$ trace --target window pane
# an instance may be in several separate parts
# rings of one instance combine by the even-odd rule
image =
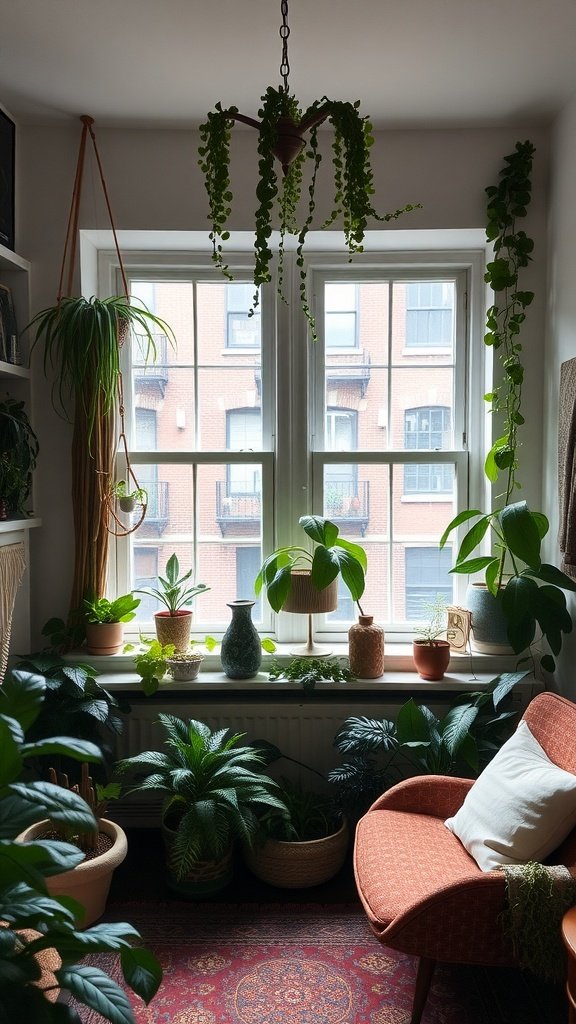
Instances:
[[[421,367],[395,367],[392,372],[391,447],[402,450],[450,450],[453,446],[454,398],[454,369],[452,365]]]
[[[410,282],[405,285],[406,333],[406,347],[445,347],[452,348],[454,324],[454,283],[435,281],[433,282]]]
[[[407,620],[425,621],[430,618],[430,606],[439,595],[449,604],[453,596],[453,578],[448,574],[452,566],[452,550],[448,547],[441,550],[437,547],[405,547],[405,580],[406,616]]]

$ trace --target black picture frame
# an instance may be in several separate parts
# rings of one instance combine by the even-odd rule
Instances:
[[[0,283],[0,360],[14,364],[21,363],[19,348],[17,327],[12,293],[10,288]]]
[[[0,244],[11,250],[15,251],[15,124],[0,107]]]

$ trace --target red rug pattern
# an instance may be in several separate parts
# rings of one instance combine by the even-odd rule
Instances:
[[[159,993],[147,1008],[137,997],[132,997],[136,1024],[408,1024],[416,970],[415,959],[384,948],[372,934],[358,906],[242,905],[170,903],[115,905],[107,919],[127,920],[136,926],[163,965],[164,977]],[[524,983],[519,972],[487,971],[464,967],[439,967],[422,1024],[564,1024],[566,1013],[561,992]],[[116,961],[107,956],[103,966],[118,980],[121,976]],[[84,1013],[86,1024],[99,1024],[100,1015]]]

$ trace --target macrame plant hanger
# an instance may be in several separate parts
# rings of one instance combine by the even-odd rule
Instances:
[[[58,294],[58,303],[64,294],[72,294],[77,238],[87,136],[90,135],[114,241],[125,297],[130,300],[126,274],[121,254],[102,165],[93,128],[94,118],[83,114],[80,119],[83,125],[71,205],[63,254]],[[147,510],[147,497],[145,489],[141,488],[130,461],[125,430],[125,413],[122,375],[119,371],[117,384],[118,408],[120,430],[115,448],[116,454],[121,449],[124,455],[127,493],[136,492],[145,498],[136,502],[136,512],[129,526],[124,523],[116,511],[117,498],[112,485],[111,474],[99,472],[101,499],[106,515],[106,531],[115,536],[127,536],[137,530],[144,520]],[[118,345],[122,347],[128,332],[119,324]],[[63,290],[67,258],[68,266],[67,291]]]

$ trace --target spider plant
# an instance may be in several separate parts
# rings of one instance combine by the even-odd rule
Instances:
[[[44,371],[57,370],[57,375],[52,392],[54,406],[65,418],[68,401],[71,395],[86,417],[88,441],[92,438],[97,416],[111,413],[116,399],[120,372],[120,350],[129,328],[144,341],[145,361],[156,355],[155,334],[163,334],[175,343],[173,331],[162,319],[140,304],[134,306],[126,296],[113,296],[104,299],[77,297],[63,297],[54,305],[38,312],[27,327],[34,330],[33,350],[41,341],[44,346]]]

